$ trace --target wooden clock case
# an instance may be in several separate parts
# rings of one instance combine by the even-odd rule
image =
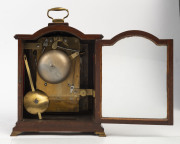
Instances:
[[[46,27],[41,29],[31,35],[25,34],[19,34],[14,36],[18,41],[18,119],[16,125],[13,129],[12,136],[15,136],[24,132],[46,132],[50,133],[59,132],[61,133],[66,132],[74,133],[78,132],[89,133],[94,133],[100,136],[105,136],[104,130],[100,123],[108,123],[131,124],[144,124],[167,125],[173,125],[173,40],[169,39],[160,39],[146,32],[134,30],[121,33],[117,35],[110,40],[102,40],[103,36],[100,34],[85,34],[78,30],[74,28],[69,26],[68,23],[51,23]],[[167,118],[163,119],[134,118],[118,118],[102,117],[102,59],[102,50],[103,46],[109,46],[113,45],[117,42],[124,38],[133,36],[138,36],[146,38],[153,42],[157,45],[167,45],[167,109]],[[38,120],[37,117],[33,118],[26,113],[23,104],[23,98],[27,90],[27,87],[30,88],[29,84],[25,78],[25,72],[26,74],[24,63],[23,56],[25,52],[24,46],[27,41],[33,41],[38,39],[48,34],[52,35],[56,33],[73,36],[79,39],[81,44],[86,44],[86,48],[88,49],[88,74],[87,78],[88,80],[87,87],[95,90],[95,96],[91,102],[91,107],[88,111],[84,112],[72,113],[63,115],[60,113],[53,115],[50,114],[50,117],[46,119]],[[43,113],[44,116],[49,114]]]

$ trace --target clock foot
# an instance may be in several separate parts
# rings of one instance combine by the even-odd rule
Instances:
[[[11,136],[16,136],[22,133],[23,132],[17,131],[12,131]]]
[[[94,133],[100,137],[106,137],[106,134],[103,132],[96,132]]]

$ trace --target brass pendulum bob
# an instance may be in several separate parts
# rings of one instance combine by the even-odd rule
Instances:
[[[28,75],[31,87],[31,90],[33,91],[29,91],[24,97],[24,106],[27,111],[32,114],[38,114],[39,119],[42,119],[41,113],[43,113],[47,109],[49,104],[49,100],[47,94],[42,91],[38,90],[35,90],[32,79],[28,63],[26,55],[24,55],[24,59],[26,68]]]

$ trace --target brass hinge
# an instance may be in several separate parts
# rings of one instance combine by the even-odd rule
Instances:
[[[95,97],[95,90],[93,89],[74,89],[73,92],[73,94],[83,96],[81,97],[87,96],[91,96]]]

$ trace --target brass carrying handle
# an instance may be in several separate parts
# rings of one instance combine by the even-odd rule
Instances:
[[[58,23],[64,23],[64,19],[68,17],[69,16],[69,12],[68,9],[67,9],[60,7],[55,7],[57,8],[52,8],[47,11],[47,16],[51,19],[52,19],[53,22]],[[49,12],[51,11],[67,11],[67,15],[62,19],[54,19],[53,17],[49,16]]]
[[[24,60],[26,68],[28,75],[31,87],[31,88],[34,93],[35,90],[32,79],[30,70],[27,59],[26,55],[24,55]]]

